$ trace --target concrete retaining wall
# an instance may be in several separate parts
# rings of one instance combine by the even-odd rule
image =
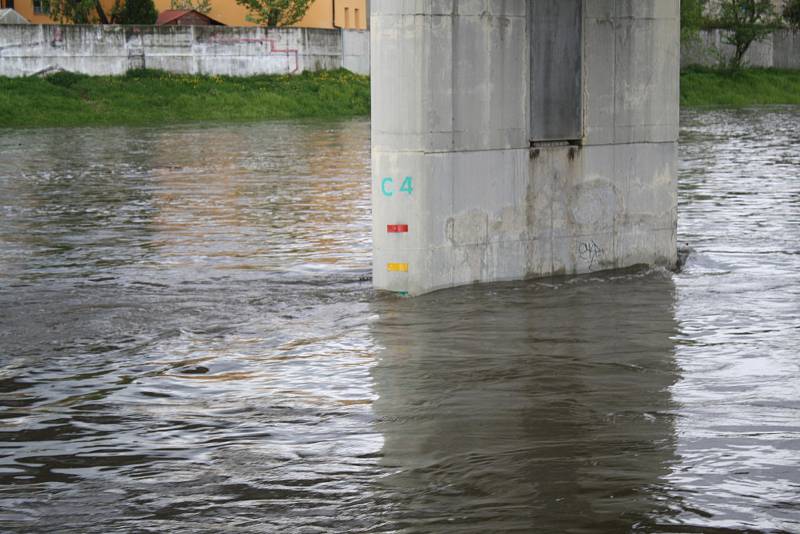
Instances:
[[[369,74],[369,50],[363,32],[344,30],[286,29],[198,26],[155,26],[45,25],[12,25],[0,27],[0,75],[14,77],[60,69],[92,75],[120,75],[133,68],[152,68],[176,73],[245,76],[261,74],[280,74],[346,68],[364,74]]]
[[[800,69],[800,32],[786,29],[777,31],[768,36],[765,40],[753,43],[744,60],[748,66],[759,67],[789,69]],[[732,59],[734,51],[734,47],[724,42],[725,30],[708,30],[700,32],[696,42],[683,46],[681,62],[683,67],[692,65],[715,66]]]
[[[342,64],[343,68],[359,74],[370,74],[370,34],[368,30],[342,30],[342,51],[343,59]]]
[[[135,27],[112,26],[4,25],[0,27],[0,76],[25,76],[45,71],[61,69],[93,75],[110,75],[121,74],[132,68],[146,67],[184,74],[222,74],[239,76],[285,73],[344,68],[360,74],[370,74],[370,32],[355,30],[275,29],[224,27],[151,26]],[[753,46],[746,58],[750,66],[800,69],[800,31],[781,30]],[[722,30],[702,31],[697,42],[683,48],[681,64],[715,66],[724,58],[731,58],[733,48],[723,43]]]
[[[788,30],[776,33],[773,37],[773,62],[772,66],[777,68],[794,69],[800,70],[800,31],[791,31]]]

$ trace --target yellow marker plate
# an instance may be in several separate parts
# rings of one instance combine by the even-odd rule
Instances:
[[[389,263],[387,266],[387,270],[390,272],[402,272],[406,273],[409,272],[409,265],[406,263]]]

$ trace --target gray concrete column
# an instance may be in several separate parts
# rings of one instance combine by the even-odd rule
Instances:
[[[679,0],[571,0],[579,16],[578,20],[562,0],[374,0],[372,4],[372,96],[374,284],[376,288],[413,295],[463,284],[591,272],[640,264],[672,266],[676,260],[676,145],[678,130]],[[578,128],[567,124],[558,110],[572,106],[579,108]],[[563,41],[562,36],[579,33],[575,46]],[[545,130],[548,139],[536,139]]]

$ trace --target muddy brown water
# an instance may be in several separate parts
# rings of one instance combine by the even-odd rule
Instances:
[[[800,114],[798,107],[761,110],[685,112],[682,118],[679,234],[696,250],[683,272],[637,271],[462,288],[408,300],[376,294],[370,289],[369,125],[367,121],[279,123],[124,129],[0,130],[0,531],[19,532],[664,532],[800,532]]]

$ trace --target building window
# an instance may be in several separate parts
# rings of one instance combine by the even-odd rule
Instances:
[[[562,141],[579,141],[583,136],[583,0],[530,0],[529,13],[531,95],[531,142]]]
[[[49,13],[49,9],[44,4],[44,0],[33,0],[33,10],[34,14],[39,14],[37,15],[45,14]]]
[[[356,28],[360,28],[360,16],[359,9],[355,7],[354,12],[354,27]]]
[[[350,26],[350,11],[348,7],[344,7],[345,19],[345,28],[349,28]]]

